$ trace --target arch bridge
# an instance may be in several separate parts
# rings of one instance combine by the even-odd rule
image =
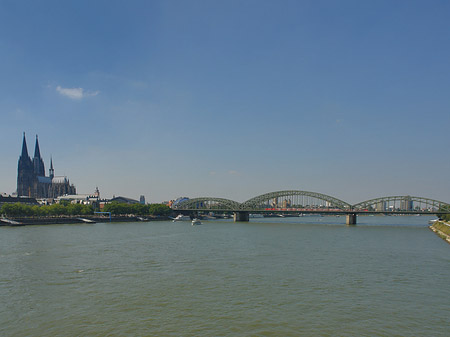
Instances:
[[[358,214],[450,214],[450,204],[448,203],[428,198],[411,196],[391,196],[372,199],[357,203],[353,205],[337,198],[324,194],[315,192],[296,190],[287,190],[263,194],[250,199],[242,203],[228,199],[211,197],[202,197],[186,200],[172,207],[177,213],[202,213],[206,212],[227,213],[234,213],[234,221],[249,221],[249,213],[270,214],[309,214],[313,213],[324,214],[343,214],[347,216],[347,224],[356,224],[356,218]]]

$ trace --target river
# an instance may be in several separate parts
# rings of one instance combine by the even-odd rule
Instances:
[[[235,223],[226,220],[204,221],[202,226],[191,226],[189,222],[109,223],[12,227],[0,227],[0,336],[448,336],[450,329],[450,246],[427,228],[428,216],[392,216],[358,217],[358,226],[346,226],[344,217],[311,217],[253,219],[248,223]]]

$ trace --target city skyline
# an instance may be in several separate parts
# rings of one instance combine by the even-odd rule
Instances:
[[[44,1],[38,2],[0,2],[0,29],[5,33],[0,36],[0,90],[2,164],[0,168],[0,193],[12,193],[16,190],[18,160],[24,131],[30,140],[38,133],[42,158],[48,168],[51,156],[61,175],[68,176],[76,184],[78,193],[92,193],[98,185],[103,198],[121,195],[137,199],[143,194],[148,202],[159,202],[180,197],[221,197],[242,202],[262,193],[284,190],[302,190],[318,192],[352,202],[393,195],[412,195],[450,201],[449,158],[445,155],[449,143],[450,109],[450,31],[450,4],[445,2],[405,1],[392,2],[324,1],[243,1],[191,1],[71,2]]]

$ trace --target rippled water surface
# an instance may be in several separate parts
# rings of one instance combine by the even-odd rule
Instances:
[[[253,219],[248,223],[234,223],[230,221],[210,221],[201,226],[191,226],[189,222],[113,223],[86,225],[60,225],[13,227],[0,227],[0,336],[448,336],[450,329],[450,246],[427,228],[428,217],[399,217],[359,217],[357,226],[344,226],[345,218],[327,217],[313,217],[274,219]]]

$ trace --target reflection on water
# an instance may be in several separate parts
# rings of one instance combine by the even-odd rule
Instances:
[[[5,336],[150,335],[161,336],[224,336],[237,335],[290,336],[422,335],[447,336],[450,329],[448,315],[450,246],[426,228],[429,217],[359,217],[357,226],[344,226],[345,217],[318,217],[253,219],[248,223],[234,223],[230,221],[205,221],[203,226],[191,226],[189,222],[170,222],[9,227],[0,227],[0,335]]]

